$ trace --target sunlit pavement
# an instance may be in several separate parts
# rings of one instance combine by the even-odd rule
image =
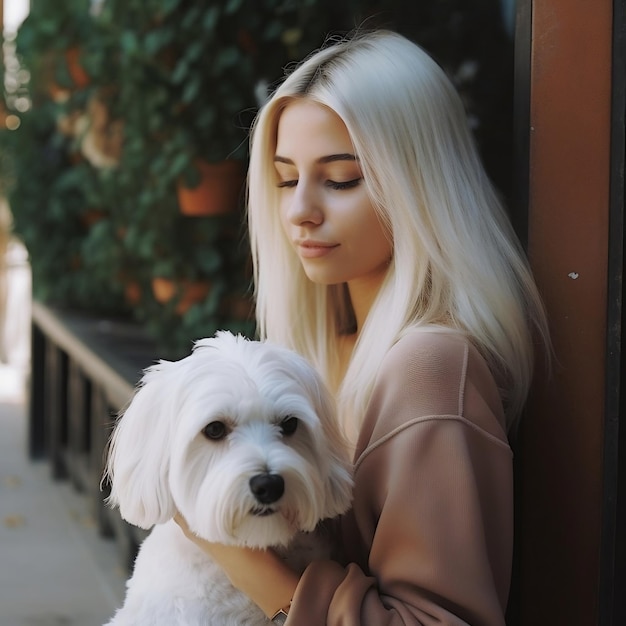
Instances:
[[[19,263],[9,267],[9,319],[7,323],[11,330],[5,352],[7,363],[0,363],[0,626],[100,626],[108,620],[123,599],[125,575],[119,567],[115,543],[99,537],[86,500],[67,482],[55,482],[50,477],[48,465],[45,461],[30,462],[27,453],[27,391],[28,368],[27,354],[29,326],[27,318],[30,307],[30,274],[26,265]]]

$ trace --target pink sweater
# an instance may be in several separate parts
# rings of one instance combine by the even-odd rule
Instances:
[[[315,562],[305,570],[295,594],[287,624],[298,626],[336,626],[420,624],[490,626],[503,625],[510,580],[513,539],[513,499],[512,454],[506,438],[501,401],[493,377],[480,353],[460,334],[413,330],[402,338],[385,357],[360,435],[355,456],[354,509],[340,521],[345,563]]]

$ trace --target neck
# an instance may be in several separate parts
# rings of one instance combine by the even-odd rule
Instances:
[[[348,283],[348,291],[356,322],[356,336],[358,336],[365,322],[380,288],[382,281],[365,278]]]
[[[331,370],[331,378],[336,392],[340,387],[350,363],[356,342],[382,284],[384,276],[375,275],[347,283],[347,290],[356,326],[355,332],[348,334],[343,334],[338,337],[337,359],[335,365]]]

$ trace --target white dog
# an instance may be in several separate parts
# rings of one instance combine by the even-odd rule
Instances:
[[[291,351],[266,342],[249,341],[220,331],[215,338],[199,340],[189,356],[177,362],[162,361],[146,370],[133,399],[114,429],[105,475],[112,485],[108,503],[119,506],[123,519],[144,529],[155,527],[140,547],[124,603],[107,626],[253,626],[270,624],[260,609],[234,588],[218,566],[183,533],[171,517],[180,510],[194,534],[213,542],[262,548],[287,547],[303,535],[310,547],[305,562],[318,554],[310,545],[319,521],[340,515],[350,507],[352,484],[348,459],[336,419],[333,402],[320,378],[306,361]]]

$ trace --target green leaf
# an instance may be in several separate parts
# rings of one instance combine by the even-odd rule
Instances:
[[[156,30],[148,33],[144,39],[144,48],[147,53],[152,55],[156,53],[164,47],[168,42],[170,38],[166,32],[158,30]]]
[[[193,28],[195,24],[200,23],[202,14],[200,6],[193,5],[183,14],[183,18],[181,22],[182,29],[188,30]]]
[[[213,73],[215,74],[222,70],[236,65],[241,55],[237,47],[232,46],[221,49],[217,56],[213,65]]]
[[[175,156],[171,164],[170,169],[173,176],[177,177],[189,166],[190,158],[189,154],[186,152],[181,152]]]
[[[189,73],[189,65],[186,57],[182,57],[177,63],[171,76],[171,79],[174,84],[180,84],[184,82],[187,78]]]
[[[208,247],[210,248],[204,248],[201,253],[197,255],[196,262],[198,267],[202,272],[204,274],[209,275],[220,269],[223,264],[221,255],[217,249]]]
[[[189,61],[193,61],[197,60],[202,57],[205,46],[203,40],[196,40],[189,43],[185,50],[185,58]]]
[[[164,15],[168,15],[178,8],[179,4],[180,4],[180,0],[161,0],[160,9]]]
[[[120,40],[120,46],[122,53],[129,57],[135,56],[139,49],[139,42],[137,34],[134,32],[126,30],[122,34]]]
[[[185,86],[181,95],[181,101],[185,103],[191,103],[196,97],[200,91],[202,83],[202,79],[198,76],[194,76]]]
[[[219,13],[219,9],[215,6],[211,6],[206,12],[202,20],[202,26],[204,31],[212,32],[216,26],[218,21]]]
[[[239,10],[242,6],[244,0],[229,0],[226,5],[224,9],[225,14],[232,14]]]

